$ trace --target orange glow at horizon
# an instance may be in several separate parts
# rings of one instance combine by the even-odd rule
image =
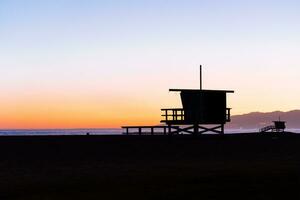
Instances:
[[[112,99],[110,102],[103,102],[99,103],[94,101],[86,102],[82,100],[59,102],[49,99],[49,100],[40,102],[38,101],[21,101],[7,102],[0,107],[1,111],[0,116],[0,129],[33,129],[80,128],[119,128],[123,125],[132,125],[159,124],[159,119],[160,111],[156,112],[151,106],[147,107],[140,102],[136,101],[127,102],[123,100],[122,103]]]
[[[53,112],[49,112],[46,114],[40,111],[31,112],[21,111],[19,112],[17,117],[13,116],[8,116],[5,118],[1,116],[1,120],[0,127],[2,129],[48,129],[65,128],[69,129],[74,128],[119,128],[123,125],[142,125],[151,124],[155,125],[159,123],[159,118],[153,117],[156,116],[152,114],[138,115],[134,116],[130,115],[116,116],[113,114],[121,114],[119,113],[113,112],[109,115],[102,116],[104,115],[90,112],[92,111],[85,111],[79,110],[75,113],[71,111],[55,111]]]
[[[77,128],[119,128],[124,125],[159,125],[161,118],[160,108],[171,107],[180,107],[180,95],[166,92],[164,95],[151,95],[144,97],[139,97],[117,96],[106,98],[100,98],[91,96],[85,97],[78,95],[64,96],[59,98],[55,98],[48,96],[35,96],[35,98],[23,97],[22,101],[10,99],[6,99],[0,106],[1,111],[0,116],[0,129],[51,129],[64,128],[68,129]],[[260,111],[264,112],[276,110],[276,107],[285,99],[280,99],[277,101],[269,102],[269,98],[260,98],[245,96],[241,91],[236,93],[228,95],[229,99],[228,106],[233,108],[233,114],[242,114],[254,111]],[[290,107],[281,107],[283,111],[288,111]],[[257,105],[256,109],[253,105]],[[162,99],[159,101],[156,99]]]

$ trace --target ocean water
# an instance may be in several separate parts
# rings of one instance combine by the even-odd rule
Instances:
[[[13,130],[15,129],[4,130],[0,130],[0,136],[24,136],[43,135],[85,135],[88,133],[91,135],[121,135],[122,133],[122,129],[120,128],[118,128],[113,129],[19,129]],[[225,133],[229,134],[229,133],[233,134],[238,133],[248,133],[257,132],[260,130],[256,129],[225,129]],[[300,129],[288,129],[285,131],[288,131],[296,133],[300,133]]]
[[[26,135],[24,136],[43,135],[85,135],[88,133],[91,135],[121,135],[122,133],[122,129],[19,129],[13,130],[15,129],[10,129],[8,130],[0,130],[0,136],[2,135],[21,136]]]

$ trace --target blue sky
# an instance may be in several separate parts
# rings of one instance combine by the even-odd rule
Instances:
[[[300,1],[225,1],[123,1],[65,0],[58,1],[42,0],[0,0],[0,72],[3,76],[0,81],[1,97],[5,101],[2,105],[8,115],[16,115],[17,111],[12,111],[17,104],[25,117],[33,109],[38,109],[51,105],[51,110],[60,109],[69,105],[81,105],[81,109],[107,113],[115,109],[111,102],[119,105],[118,110],[125,113],[136,104],[141,104],[141,110],[150,113],[145,121],[158,120],[155,116],[161,107],[179,104],[176,97],[167,92],[168,88],[177,87],[198,87],[198,64],[204,64],[204,87],[215,89],[233,89],[237,91],[230,99],[235,114],[256,111],[289,110],[299,108],[300,95],[298,91],[300,68],[300,24]],[[285,95],[278,95],[278,91],[285,91]],[[91,111],[90,116],[100,117]],[[112,117],[112,121],[121,121]],[[64,110],[65,115],[70,111]],[[128,119],[134,120],[132,115]]]

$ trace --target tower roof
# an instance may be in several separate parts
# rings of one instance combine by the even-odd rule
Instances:
[[[230,93],[234,93],[234,91],[232,90],[207,90],[191,89],[169,89],[169,91],[174,92],[219,92]]]

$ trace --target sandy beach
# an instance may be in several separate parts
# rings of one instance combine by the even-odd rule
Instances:
[[[220,199],[237,197],[243,199],[272,199],[277,198],[288,199],[292,197],[295,199],[299,198],[300,152],[300,135],[292,134],[271,135],[245,134],[219,136],[215,135],[191,136],[70,136],[4,136],[0,138],[0,199],[38,199],[118,199],[154,199],[158,198],[171,199]]]

